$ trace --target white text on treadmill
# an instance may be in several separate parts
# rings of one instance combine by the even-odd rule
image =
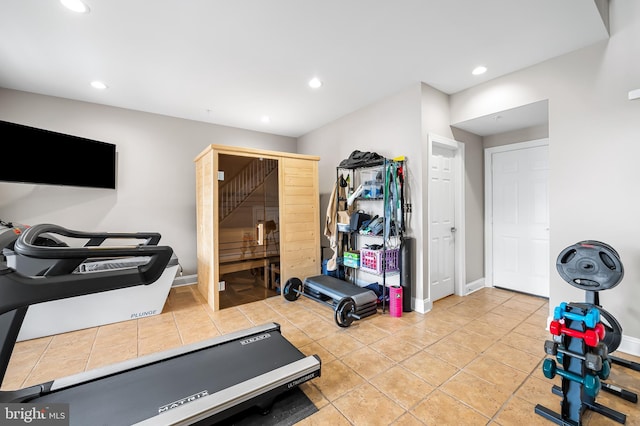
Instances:
[[[315,373],[311,373],[298,379],[288,384],[288,388],[292,388],[313,378],[316,377]]]
[[[269,338],[272,336],[268,333],[267,333],[247,339],[240,341],[241,346],[242,345],[246,345],[252,343]]]
[[[192,395],[181,399],[163,406],[159,407],[158,413],[162,413],[171,409],[179,407],[185,404],[196,400],[202,397],[209,395],[207,390],[205,390]]]

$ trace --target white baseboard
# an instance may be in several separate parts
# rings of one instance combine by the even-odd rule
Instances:
[[[424,314],[432,310],[433,304],[431,300],[429,299],[415,299],[414,298],[415,302],[414,310],[419,313]]]
[[[431,311],[433,306],[433,302],[428,298],[423,300],[414,299],[415,303],[414,309],[415,311],[423,314]],[[464,291],[463,296],[470,294],[480,289],[485,287],[485,278],[483,277],[470,283],[465,284],[463,291]]]
[[[624,352],[624,353],[636,356],[640,356],[640,339],[623,335],[621,343],[616,352]]]
[[[172,287],[178,287],[180,286],[196,284],[197,282],[197,274],[192,274],[194,275],[185,275],[176,277],[173,282]]]
[[[485,287],[485,278],[483,277],[481,278],[476,280],[465,285],[465,295],[471,294],[472,293],[480,289]]]

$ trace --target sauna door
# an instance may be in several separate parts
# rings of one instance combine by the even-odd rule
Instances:
[[[276,294],[275,284],[271,282],[271,271],[279,262],[280,233],[278,175],[278,160],[271,158],[224,154],[219,154],[218,161],[217,195],[218,201],[218,237],[219,305],[221,309],[265,299]]]

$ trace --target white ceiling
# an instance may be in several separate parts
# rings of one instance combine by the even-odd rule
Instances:
[[[43,94],[296,137],[420,81],[449,94],[608,38],[593,0],[326,0],[319,2],[300,0],[86,0],[91,12],[80,16],[63,8],[57,0],[0,0],[0,87]],[[310,89],[306,82],[315,75],[325,83],[319,90]],[[490,69],[484,76],[472,76],[470,70],[481,63]],[[110,88],[97,92],[88,83],[102,79]],[[271,123],[260,122],[263,115],[269,115]]]

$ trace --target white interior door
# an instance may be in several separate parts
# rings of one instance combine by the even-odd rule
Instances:
[[[492,193],[492,261],[493,285],[526,293],[549,297],[549,226],[548,203],[548,176],[549,172],[548,145],[542,145],[518,149],[491,153]]]
[[[454,293],[455,287],[455,235],[456,231],[455,216],[455,174],[454,165],[455,151],[434,144],[432,151],[430,177],[430,245],[429,249],[430,263],[430,278],[431,300],[435,301]]]

